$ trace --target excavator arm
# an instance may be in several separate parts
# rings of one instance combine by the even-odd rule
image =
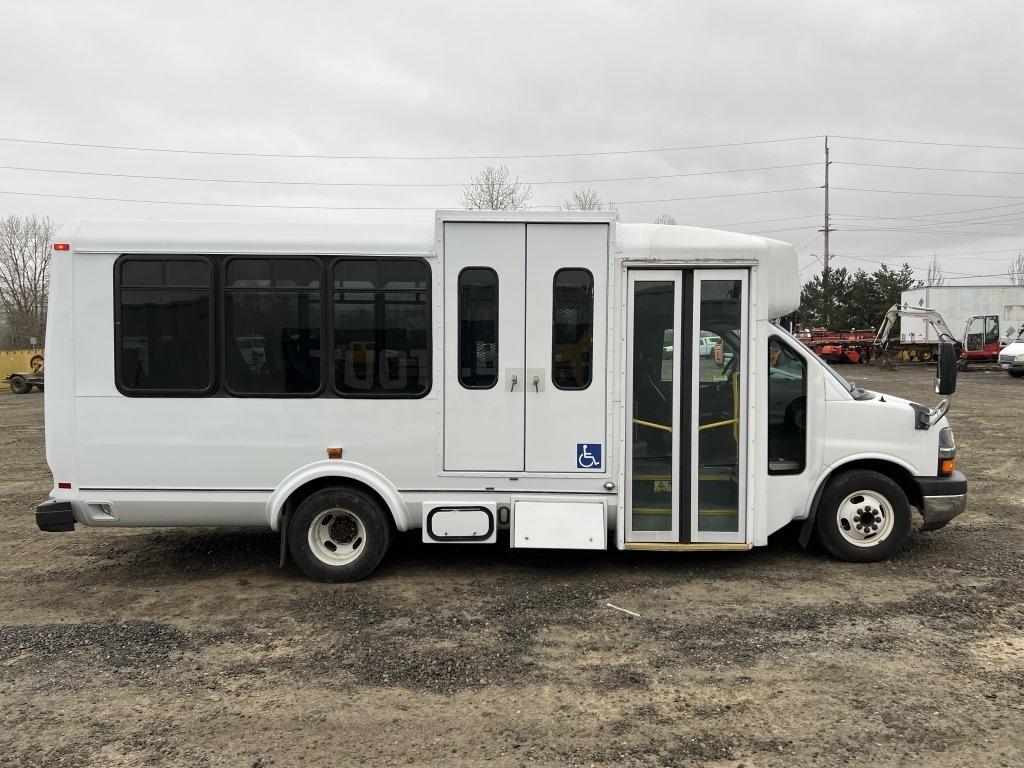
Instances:
[[[897,320],[903,317],[917,318],[929,324],[936,335],[938,341],[947,341],[953,343],[957,351],[958,357],[962,350],[962,344],[955,337],[948,327],[941,315],[936,311],[928,308],[904,307],[894,305],[886,312],[873,344],[872,355],[879,367],[888,368],[895,368],[897,364],[896,356],[889,348]]]

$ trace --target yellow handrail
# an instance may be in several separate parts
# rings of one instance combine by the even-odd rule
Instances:
[[[672,428],[668,426],[646,421],[641,420],[634,418],[632,423],[639,425],[672,433]]]

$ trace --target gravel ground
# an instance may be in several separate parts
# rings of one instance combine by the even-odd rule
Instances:
[[[43,451],[41,395],[0,396],[0,763],[6,766],[306,766],[310,765],[787,766],[1019,766],[1024,764],[1024,506],[1019,478],[1024,461],[1024,383],[997,373],[964,373],[951,417],[970,484],[970,511],[938,533],[914,534],[906,550],[890,563],[849,565],[800,548],[791,528],[752,553],[682,554],[601,552],[546,554],[495,547],[430,547],[404,535],[371,580],[354,585],[322,585],[305,580],[295,568],[276,569],[277,538],[266,531],[78,529],[74,534],[44,534],[35,529],[32,511],[51,486]],[[895,373],[847,368],[864,386],[932,403],[930,371],[906,367]],[[639,618],[606,607],[608,601],[640,614]]]

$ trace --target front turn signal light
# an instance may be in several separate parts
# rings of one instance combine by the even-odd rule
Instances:
[[[955,469],[955,458],[951,458],[947,459],[942,459],[940,463],[940,475],[951,475]]]

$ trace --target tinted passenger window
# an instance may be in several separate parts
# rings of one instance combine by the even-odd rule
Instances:
[[[805,361],[776,335],[769,338],[768,419],[768,452],[769,474],[798,474],[803,471],[806,460],[806,415],[807,371]]]
[[[481,267],[464,268],[460,273],[458,283],[458,368],[460,385],[473,389],[487,389],[496,385],[498,378],[498,277],[493,269]]]
[[[345,259],[335,263],[333,279],[335,386],[340,394],[350,396],[423,396],[430,390],[430,269],[422,260],[389,258],[385,259]]]
[[[120,389],[127,394],[204,394],[212,388],[214,380],[213,359],[212,270],[209,263],[201,259],[140,259],[121,259],[117,297],[117,375]]]
[[[587,388],[592,381],[594,292],[593,276],[586,269],[560,269],[555,274],[553,286],[553,302],[552,377],[554,385],[561,389],[581,390]]]
[[[225,348],[225,380],[227,387],[234,395],[309,395],[318,392],[321,382],[321,328],[320,263],[311,259],[233,259],[227,264],[224,298]]]

